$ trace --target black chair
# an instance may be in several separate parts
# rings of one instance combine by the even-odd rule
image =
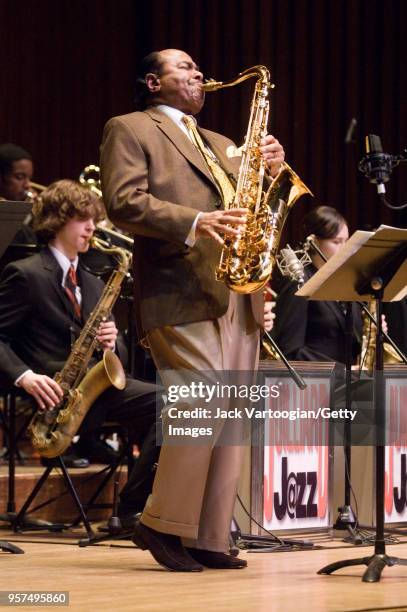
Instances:
[[[76,489],[62,456],[56,457],[54,464],[47,466],[41,476],[12,522],[14,531],[19,532],[27,530],[46,529],[50,531],[60,531],[77,526],[82,522],[86,530],[87,537],[80,540],[80,545],[84,546],[98,539],[98,537],[93,530],[88,515],[92,509],[110,508],[115,504],[98,503],[97,500],[104,489],[127,459],[129,473],[132,466],[132,442],[128,432],[122,425],[114,423],[108,423],[101,428],[101,435],[108,435],[113,431],[117,432],[121,441],[121,448],[117,460],[112,464],[106,466],[82,480],[80,484],[85,485],[102,475],[102,480],[87,501],[82,501]],[[60,499],[67,494],[70,495],[78,511],[77,518],[69,524],[59,523],[49,523],[41,520],[38,525],[26,517]],[[65,484],[65,491],[48,499],[40,504],[30,507],[37,496],[51,473],[55,469],[61,471]]]
[[[32,412],[25,416],[23,423],[17,432],[16,426],[17,412],[16,408],[17,398],[21,398],[25,399],[28,397],[20,388],[13,386],[4,384],[0,386],[0,395],[3,401],[3,410],[0,410],[0,425],[3,431],[5,444],[5,451],[3,458],[7,459],[8,465],[8,488],[7,513],[15,514],[15,473],[16,459],[23,465],[24,459],[19,449],[18,444],[27,428],[32,416]],[[9,518],[4,519],[0,514],[0,520],[9,520]]]

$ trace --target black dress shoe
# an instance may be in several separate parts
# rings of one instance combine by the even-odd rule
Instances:
[[[75,454],[66,454],[61,457],[64,463],[67,468],[87,468],[90,464],[89,460],[83,457],[80,457]],[[59,465],[58,458],[51,458],[41,457],[41,464],[45,467],[53,467]]]
[[[199,563],[208,568],[219,569],[241,569],[247,567],[247,561],[224,553],[200,549],[186,548],[188,554]]]
[[[141,522],[137,522],[135,528],[132,540],[137,546],[143,550],[148,549],[156,561],[162,566],[171,571],[188,572],[199,572],[203,570],[202,565],[196,562],[187,552],[182,544],[180,537],[156,531],[148,527]]]

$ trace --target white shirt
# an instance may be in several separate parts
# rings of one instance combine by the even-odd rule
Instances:
[[[62,281],[61,285],[64,289],[67,275],[71,266],[73,266],[76,272],[79,260],[77,256],[72,262],[68,257],[55,247],[51,245],[48,245],[53,255],[57,261],[63,272]],[[75,292],[75,296],[79,304],[81,304],[82,298],[81,291],[79,286],[77,286]]]
[[[189,139],[191,139],[190,135],[186,126],[182,120],[185,114],[178,109],[162,104],[160,104],[155,107],[156,108],[167,116],[187,135]]]
[[[51,245],[48,245],[53,255],[62,269],[63,273],[61,286],[65,289],[65,283],[68,272],[72,264],[76,272],[78,264],[78,256],[72,261],[68,258],[60,251],[55,247]],[[32,373],[32,369],[28,369],[22,373],[14,382],[15,386],[19,386],[19,381],[28,373]],[[79,286],[77,286],[75,291],[75,295],[77,300],[79,304],[81,304],[82,298],[81,291]]]

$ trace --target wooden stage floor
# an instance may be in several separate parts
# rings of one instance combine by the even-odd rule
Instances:
[[[0,554],[0,590],[65,590],[70,592],[69,610],[157,611],[234,611],[312,612],[386,610],[407,611],[407,567],[397,566],[385,568],[380,583],[370,584],[361,582],[362,566],[344,569],[332,576],[318,576],[316,571],[332,561],[371,555],[372,547],[347,547],[339,541],[318,541],[324,548],[319,550],[272,553],[252,553],[242,550],[241,555],[250,564],[245,570],[207,570],[199,574],[168,573],[155,563],[148,552],[139,551],[128,541],[101,544],[80,549],[73,539],[24,534],[16,535],[1,529],[0,539],[9,539],[24,549],[25,555]],[[387,547],[387,554],[407,558],[407,542]]]

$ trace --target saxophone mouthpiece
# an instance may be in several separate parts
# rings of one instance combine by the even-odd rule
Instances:
[[[103,240],[98,237],[94,236],[92,236],[89,241],[90,248],[91,247],[97,249],[108,248],[112,247],[111,246],[109,242]]]
[[[214,91],[222,87],[223,83],[222,81],[216,81],[213,79],[207,79],[203,85],[202,86],[203,91],[207,92]]]

